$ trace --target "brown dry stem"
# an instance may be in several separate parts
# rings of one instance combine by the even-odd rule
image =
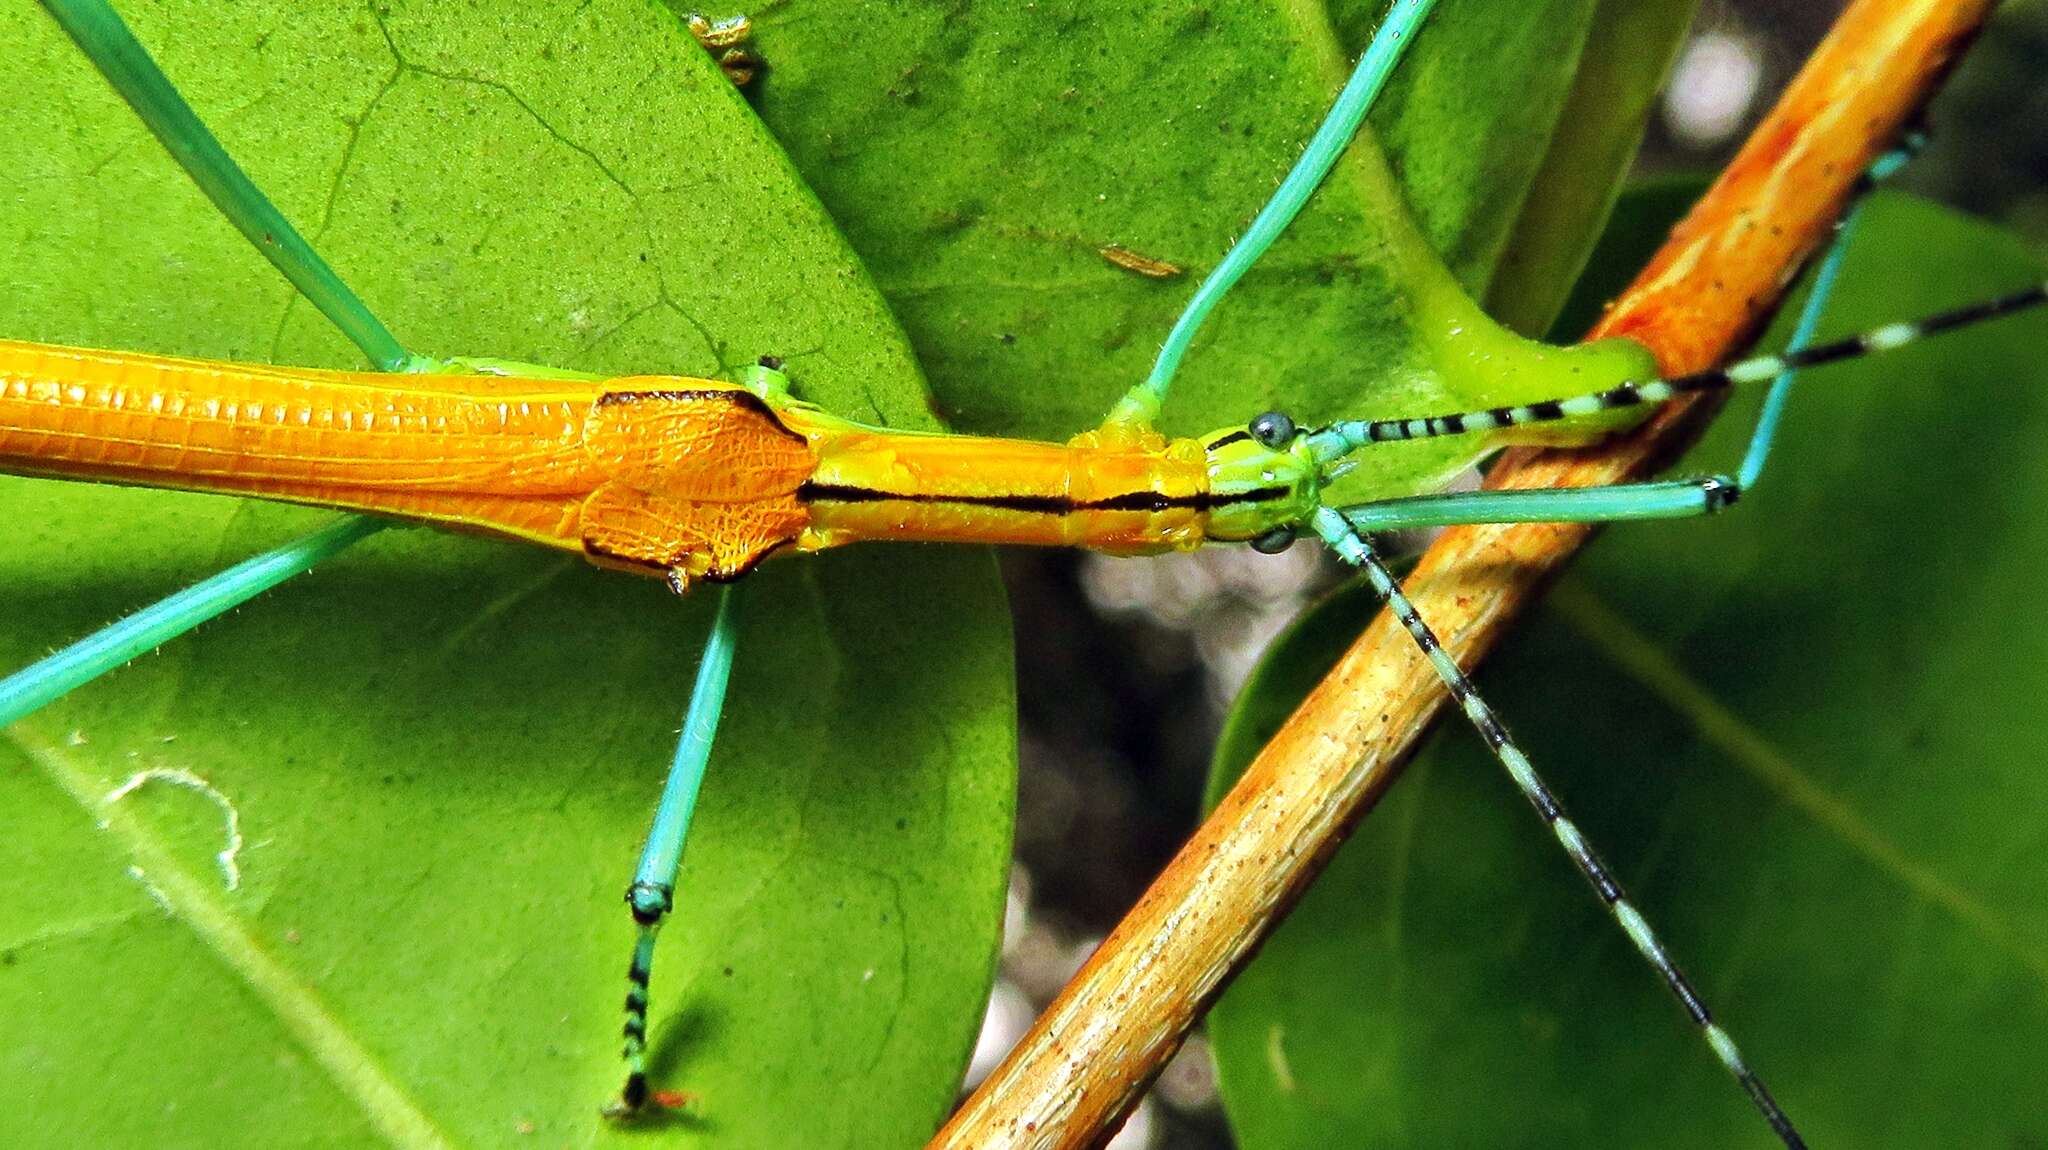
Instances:
[[[1351,647],[1018,1046],[932,1141],[934,1148],[1083,1147],[1106,1139],[1226,982],[1305,888],[1351,826],[1376,802],[1445,700],[1445,692],[1402,628],[1383,614]],[[1589,337],[1625,335],[1651,347],[1667,374],[1702,369],[1724,357],[1773,307],[1809,252],[1825,239],[1855,179],[1923,103],[1993,6],[1992,0],[1857,0],[1727,170]],[[1496,642],[1515,613],[1591,534],[1583,525],[1519,525],[1451,529],[1427,552],[1405,587],[1447,646],[1469,669]],[[1696,403],[1674,403],[1637,431],[1594,450],[1513,452],[1492,470],[1488,487],[1577,487],[1641,478],[1696,436],[1707,410]]]

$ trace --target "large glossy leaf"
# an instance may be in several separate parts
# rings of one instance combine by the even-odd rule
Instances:
[[[554,1146],[612,1140],[595,1109],[618,1086],[617,1031],[631,927],[620,899],[679,721],[711,601],[508,544],[392,530],[324,569],[6,731],[0,753],[0,1142],[11,1146],[509,1144],[532,1132]],[[928,426],[919,374],[892,320],[823,213],[719,73],[667,14],[637,3],[319,6],[166,2],[120,6],[226,143],[401,337],[423,352],[502,355],[588,369],[709,373],[777,351],[814,398],[861,418]],[[989,980],[1006,866],[1014,758],[1008,622],[988,558],[963,549],[774,564],[750,586],[732,703],[656,972],[653,1038],[660,1085],[700,1095],[680,1124],[737,1146],[907,1145],[929,1131],[952,1099]],[[0,205],[0,330],[13,337],[291,363],[354,365],[360,360],[215,214],[42,12],[22,4],[5,14],[0,143],[10,193]],[[0,483],[0,667],[15,667],[162,593],[325,518],[224,500],[16,480]],[[160,781],[106,801],[135,771],[188,771],[214,794]],[[237,817],[239,882],[215,865],[225,832],[219,799]]]
[[[2048,424],[2047,319],[2036,315],[1805,378],[1764,486],[1723,518],[1613,529],[1486,668],[1479,680],[1816,1146],[2023,1145],[2048,1129],[2048,911],[2048,784],[2040,709],[2048,636],[2034,621],[2048,555],[2048,496],[2040,442]],[[1211,1017],[1231,1117],[1246,1146],[1760,1146],[1775,1143],[1469,731],[1452,726],[1433,742]],[[1865,221],[1828,326],[1838,333],[2016,288],[2043,274],[2010,238],[1921,203],[1884,199]],[[1221,776],[1233,775],[1360,624],[1369,606],[1355,592],[1310,618],[1268,662],[1242,700],[1219,758]],[[1755,412],[1754,397],[1728,411],[1691,466],[1730,467]]]
[[[948,420],[968,430],[1063,438],[1095,423],[1120,391],[1144,376],[1176,313],[1295,159],[1387,5],[1379,0],[1330,4],[1108,5],[1071,1],[947,5],[795,0],[758,13],[758,46],[769,67],[754,97],[762,115],[839,221],[911,333]],[[1514,4],[1444,0],[1385,94],[1363,143],[1341,163],[1292,231],[1222,308],[1188,360],[1163,422],[1169,432],[1197,434],[1277,406],[1309,420],[1494,403],[1554,385],[1537,377],[1448,380],[1421,344],[1416,265],[1443,251],[1466,289],[1508,297],[1517,323],[1546,327],[1596,231],[1641,129],[1641,116],[1692,9],[1691,0]],[[1461,463],[1461,447],[1407,445],[1383,455],[1418,475]],[[1110,244],[1186,269],[1175,278],[1151,279],[1104,260]],[[1630,10],[1620,31],[1609,30],[1615,7]],[[1379,177],[1391,166],[1406,190]]]
[[[494,544],[395,535],[8,734],[26,857],[3,982],[20,1140],[326,1140],[495,1141],[530,1127],[571,1142],[598,1135],[587,1108],[608,1089],[623,926],[615,897],[643,822],[706,616],[640,585]],[[924,418],[902,338],[817,210],[678,28],[631,4],[356,10],[122,5],[229,145],[394,327],[421,350],[509,355],[587,369],[716,372],[768,351],[786,356],[809,393],[844,413],[904,424]],[[1140,374],[1182,298],[1285,168],[1367,34],[1379,4],[1172,12],[793,3],[763,12],[761,106],[910,323],[952,416],[972,428],[1070,434]],[[692,1123],[732,1144],[891,1144],[913,1139],[942,1108],[974,1022],[992,943],[1009,765],[1006,641],[979,561],[919,554],[770,568],[755,588],[732,715],[658,976],[656,1044],[665,1083],[703,1094]],[[1168,426],[1191,431],[1282,401],[1309,415],[1406,409],[1423,400],[1387,383],[1416,353],[1401,302],[1404,198],[1471,287],[1519,286],[1523,321],[1547,314],[1636,129],[1622,114],[1585,133],[1569,102],[1608,86],[1642,99],[1689,3],[1659,0],[1659,49],[1593,50],[1599,6],[1566,0],[1516,11],[1448,0],[1416,66],[1389,94],[1389,154],[1412,190],[1390,199],[1356,158],[1205,343]],[[353,354],[204,205],[38,14],[15,14],[5,144],[20,190],[4,209],[7,335],[285,362],[353,363]],[[14,663],[309,521],[306,516],[209,500],[8,484],[5,651]],[[155,783],[108,809],[97,800],[138,768],[203,774],[241,819],[243,885],[224,891],[213,867],[221,815],[205,795]],[[1155,283],[1102,261],[1106,242],[1185,264],[1188,276]],[[1560,162],[1592,142],[1608,163]],[[1549,249],[1521,258],[1532,225]]]

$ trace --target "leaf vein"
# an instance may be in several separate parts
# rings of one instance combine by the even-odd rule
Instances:
[[[1620,667],[1692,724],[1707,744],[1723,752],[1733,763],[1833,834],[1840,842],[1879,871],[2008,953],[2040,983],[2048,987],[2048,959],[1991,908],[1914,859],[1837,795],[1830,792],[1767,738],[1721,702],[1611,608],[1583,587],[1567,584],[1555,589],[1549,601],[1567,620]]]
[[[30,735],[31,723],[16,723],[5,735],[59,788],[95,818],[164,896],[173,916],[219,957],[224,967],[242,980],[324,1071],[340,1091],[354,1101],[374,1127],[395,1146],[445,1148],[453,1144],[348,1029],[298,977],[266,951],[245,928],[223,898],[216,877],[195,878],[137,816],[120,805],[102,802],[106,788],[91,771],[73,761],[56,742]]]

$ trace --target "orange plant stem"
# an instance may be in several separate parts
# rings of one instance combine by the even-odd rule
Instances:
[[[1023,1040],[934,1138],[934,1148],[1083,1147],[1105,1141],[1216,995],[1388,785],[1445,699],[1443,688],[1402,628],[1383,613],[1351,647]],[[1826,238],[1855,180],[1933,90],[1994,5],[1991,0],[1858,0],[1845,14],[1735,160],[1591,335],[1632,337],[1650,347],[1668,375],[1702,369],[1724,357],[1771,310],[1807,255]],[[1436,541],[1405,586],[1449,649],[1468,669],[1496,642],[1514,613],[1592,533],[1584,525],[1518,525],[1453,529]],[[1674,403],[1637,431],[1594,450],[1513,452],[1492,470],[1488,487],[1572,487],[1615,483],[1643,476],[1696,435],[1707,411],[1695,403]]]

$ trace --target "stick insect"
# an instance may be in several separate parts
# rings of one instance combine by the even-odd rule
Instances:
[[[1264,417],[1261,422],[1256,422],[1244,432],[1231,432],[1209,437],[1204,446],[1211,452],[1222,450],[1226,439],[1231,444],[1250,444],[1240,449],[1252,453],[1253,469],[1263,477],[1262,482],[1272,479],[1267,473],[1278,467],[1278,456],[1274,454],[1255,454],[1255,452],[1277,452],[1297,442],[1302,450],[1316,450],[1308,445],[1320,441],[1331,454],[1331,458],[1320,462],[1331,462],[1362,443],[1383,438],[1416,438],[1434,432],[1455,430],[1446,424],[1439,426],[1412,426],[1407,421],[1400,424],[1375,424],[1371,422],[1356,424],[1334,424],[1307,434],[1294,434],[1283,419],[1276,417]],[[1557,414],[1576,413],[1588,403],[1599,409],[1611,409],[1620,405],[1620,391],[1606,391],[1603,399],[1588,399],[1583,403],[1574,403],[1569,407],[1556,407],[1556,411],[1540,404],[1511,415],[1490,415],[1500,422],[1511,422],[1515,419],[1522,419],[1526,422],[1546,422]],[[1252,522],[1240,530],[1235,526],[1226,526],[1220,529],[1238,533],[1236,538],[1263,538],[1269,542],[1276,542],[1271,533],[1286,528],[1310,525],[1299,523],[1307,517],[1303,512],[1304,502],[1283,519],[1272,522]],[[1344,522],[1322,521],[1314,524],[1336,544],[1349,547],[1355,560],[1365,558],[1357,548],[1363,544],[1356,537],[1356,530]],[[1699,487],[1695,485],[1680,485],[1663,489],[1663,494],[1675,499],[1697,499],[1701,497],[1711,497],[1715,487]],[[1477,430],[1489,416],[1485,413],[1471,413],[1465,417],[1454,417],[1459,424],[1468,424]],[[734,575],[738,570],[712,566],[696,571],[685,571],[690,575]],[[1125,546],[1131,542],[1157,542],[1160,536],[1134,536],[1125,540],[1119,535],[1117,540],[1109,540],[1118,546]],[[872,491],[873,487],[859,483],[835,483],[830,486],[845,491]],[[1635,391],[1633,401],[1656,397],[1655,388],[1648,391]],[[1155,399],[1148,399],[1140,392],[1135,402],[1140,408],[1155,404]],[[855,499],[851,497],[843,503],[873,503],[880,499]],[[1117,512],[1129,512],[1134,508],[1118,506],[1105,508]],[[1142,508],[1150,514],[1160,514],[1159,506]],[[1878,336],[1875,342],[1897,341],[1891,336]],[[1636,938],[1643,939],[1648,936],[1636,926]],[[1716,1040],[1717,1046],[1724,1046],[1724,1056],[1729,1056],[1723,1041]],[[1173,498],[1167,493],[1158,493],[1170,503]],[[763,395],[755,395],[763,401],[775,401]],[[2010,307],[2020,307],[2016,296]],[[1245,499],[1249,504],[1265,499]],[[1677,508],[1677,502],[1664,504]],[[1112,494],[1107,499],[1114,499],[1121,496]],[[1254,487],[1260,492],[1267,487]],[[1561,837],[1570,837],[1562,830]],[[1378,434],[1378,430],[1384,430],[1385,434]],[[1321,433],[1321,440],[1314,440]],[[1015,506],[1005,510],[1016,510]]]

